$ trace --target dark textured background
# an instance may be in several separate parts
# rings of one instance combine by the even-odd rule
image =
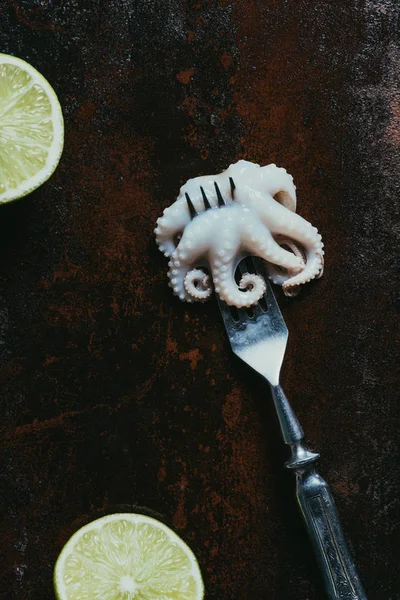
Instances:
[[[320,470],[331,484],[369,599],[400,599],[399,542],[399,407],[396,396],[396,258],[395,219],[399,194],[399,47],[397,43],[400,4],[395,0],[198,0],[3,0],[0,9],[0,50],[28,60],[48,78],[58,94],[65,116],[65,151],[53,179],[26,199],[0,209],[0,350],[1,354],[0,599],[52,600],[52,568],[67,537],[90,519],[123,505],[138,507],[167,521],[192,546],[200,561],[209,600],[320,600],[324,596],[293,497],[293,479],[282,467],[286,454],[278,435],[268,392],[231,358],[214,303],[188,306],[174,298],[166,284],[166,261],[154,246],[154,222],[187,178],[221,169],[241,157],[261,163],[276,162],[293,174],[298,188],[298,211],[320,229],[326,245],[326,275],[294,301],[279,299],[291,334],[282,380],[306,430],[309,443],[321,452]]]

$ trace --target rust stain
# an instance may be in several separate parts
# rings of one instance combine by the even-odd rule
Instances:
[[[195,97],[188,96],[187,95],[182,102],[181,107],[182,105],[185,109],[189,117],[193,117],[195,113],[196,109],[196,101]]]
[[[63,261],[59,266],[59,267],[53,274],[53,282],[56,282],[58,280],[65,280],[72,279],[76,277],[81,273],[81,269],[80,265],[73,263],[66,254]],[[46,282],[48,287],[49,283]]]
[[[183,530],[187,528],[187,519],[184,502],[180,501],[174,514],[172,518],[173,520],[174,527],[178,530]]]
[[[400,148],[400,95],[396,95],[389,103],[389,105],[391,112],[391,118],[390,122],[387,127],[386,133],[392,144]]]
[[[178,347],[178,345],[176,341],[171,339],[172,338],[167,338],[166,343],[166,352],[174,354],[177,353]]]
[[[166,479],[167,475],[166,466],[166,461],[163,459],[160,465],[157,476],[159,481],[162,482]]]
[[[337,493],[344,497],[350,497],[359,494],[360,488],[358,484],[354,482],[350,481],[340,481],[331,485]]]
[[[88,102],[80,105],[77,111],[76,119],[79,122],[85,121],[87,119],[92,119],[95,113],[96,109],[96,105],[91,101]]]
[[[204,359],[204,357],[201,353],[198,348],[180,354],[179,357],[181,361],[189,360],[190,364],[190,368],[193,370],[197,370],[198,362]]]
[[[194,75],[195,69],[194,67],[187,70],[182,71],[177,74],[176,77],[177,80],[184,85],[188,85]]]
[[[238,423],[240,419],[241,409],[241,395],[240,390],[235,389],[227,396],[222,408],[222,414],[226,425],[229,430],[234,430]]]
[[[42,362],[42,366],[45,367],[56,363],[61,360],[60,357],[50,356],[49,356]]]
[[[42,5],[36,7],[32,9],[24,9],[17,4],[19,3],[9,0],[9,4],[15,9],[16,18],[23,24],[33,30],[40,31],[49,31],[60,34],[67,34],[68,30],[62,26],[57,26],[51,23],[52,15],[46,13],[46,7]]]
[[[23,370],[23,366],[19,363],[20,358],[14,358],[6,362],[2,361],[0,364],[0,381],[5,382],[9,378],[14,378]]]
[[[186,511],[186,506],[185,506],[187,497],[189,481],[188,480],[186,474],[182,474],[182,475],[178,483],[174,486],[175,490],[175,495],[177,496],[178,500],[177,506],[172,518],[174,526],[177,530],[186,530],[188,522]],[[185,471],[185,466],[183,463],[183,467]]]
[[[192,146],[195,146],[198,140],[198,132],[195,126],[191,125],[189,127],[188,125],[184,138],[187,143]]]
[[[221,63],[225,69],[229,69],[232,65],[232,55],[227,52],[224,52],[221,57],[220,60]]]
[[[120,311],[120,307],[118,302],[116,298],[114,297],[112,300],[111,305],[112,311],[114,315],[118,315]]]

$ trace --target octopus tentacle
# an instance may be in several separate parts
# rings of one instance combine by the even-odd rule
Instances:
[[[275,164],[269,164],[259,169],[260,176],[262,183],[262,189],[275,199],[279,203],[294,213],[296,209],[296,187],[293,181],[293,177],[287,173],[286,169],[279,167]]]
[[[192,302],[193,300],[192,296],[187,292],[184,285],[184,281],[190,269],[190,265],[185,262],[180,261],[178,257],[176,252],[174,252],[168,264],[169,265],[169,269],[167,274],[169,279],[169,285],[173,290],[174,294],[179,297],[179,299],[183,301]]]
[[[194,266],[203,263],[204,256],[208,248],[209,230],[218,214],[210,215],[211,211],[202,215],[202,219],[196,218],[188,224],[182,235],[177,247],[173,252],[169,264],[168,276],[174,292],[180,299],[188,302],[199,301],[203,301],[211,295],[211,284],[202,279],[205,274],[201,271],[201,279]],[[198,286],[196,289],[196,281]]]
[[[282,247],[288,247],[292,253],[300,258],[305,262],[306,260],[306,253],[300,245],[295,243],[292,239],[279,235],[274,238],[277,243]]]
[[[198,268],[194,268],[187,272],[183,282],[185,290],[193,300],[203,302],[207,300],[210,296],[212,292],[212,288],[209,276],[202,270]]]
[[[318,242],[315,242],[314,244],[306,249],[306,266],[302,272],[288,279],[282,284],[282,289],[287,296],[292,294],[291,288],[308,282],[312,279],[322,275],[324,261],[322,248]]]
[[[320,255],[318,249],[315,257],[311,258],[311,269],[309,269],[310,265],[310,249],[308,253],[296,243],[289,239],[282,238],[282,239],[277,240],[281,245],[288,246],[295,255],[302,257],[306,264],[304,270],[300,273],[301,279],[298,277],[294,278],[292,272],[279,269],[276,265],[270,263],[266,265],[269,276],[273,283],[282,286],[285,295],[290,297],[297,296],[301,288],[301,284],[311,280],[311,278],[320,278],[323,273],[323,250]],[[317,267],[319,266],[320,269],[315,276],[314,274],[316,267],[312,264],[316,262]]]
[[[212,287],[209,278],[205,272],[196,268],[192,268],[188,262],[179,260],[175,252],[170,259],[168,273],[169,285],[173,290],[174,294],[179,297],[179,299],[190,303],[195,302],[202,302],[208,299],[212,292]]]
[[[290,235],[294,242],[300,244],[304,249],[306,257],[306,265],[302,273],[296,275],[288,279],[283,283],[282,287],[285,294],[291,295],[293,287],[308,282],[312,279],[322,275],[324,260],[324,255],[322,238],[317,229],[296,214],[302,221],[301,226],[292,231]],[[282,233],[285,234],[284,227]]]
[[[238,286],[234,278],[235,272],[232,262],[230,270],[222,270],[221,266],[215,264],[215,261],[211,266],[215,290],[221,299],[231,306],[235,306],[239,308],[244,307],[248,307],[258,302],[265,292],[266,286],[264,279],[259,275],[247,273],[243,275]]]
[[[254,220],[250,225],[246,227],[246,238],[245,245],[247,250],[251,253],[258,256],[266,261],[277,265],[288,270],[293,275],[302,271],[305,264],[302,256],[297,255],[283,248],[275,241],[267,227],[260,223]]]
[[[291,286],[297,286],[307,282],[318,276],[323,267],[323,245],[321,236],[317,229],[299,215],[295,213],[288,213],[284,207],[277,206],[274,215],[266,214],[262,209],[260,216],[262,221],[266,220],[273,235],[279,235],[290,238],[295,243],[301,245],[304,250],[306,257],[306,264],[301,273],[298,273],[293,277],[288,278],[283,284],[283,291],[290,293]]]
[[[191,219],[188,207],[184,198],[180,198],[173,204],[165,209],[162,216],[157,221],[157,225],[155,229],[156,241],[161,252],[168,257],[172,255],[176,247],[175,238],[183,233],[187,225],[190,223]]]
[[[290,272],[272,263],[267,263],[266,267],[269,277],[273,283],[282,286],[292,275]],[[305,252],[302,247],[297,244],[291,239],[279,235],[274,238],[277,243],[281,246],[289,248],[292,253],[302,259],[305,264],[307,258]],[[291,295],[297,295],[300,291],[300,285],[296,288],[293,288]]]
[[[265,291],[265,283],[261,276],[250,274],[244,275],[237,286],[235,279],[237,260],[245,233],[246,218],[250,220],[249,214],[241,221],[237,221],[244,208],[237,205],[222,209],[226,215],[223,228],[215,231],[212,247],[209,254],[209,261],[216,293],[229,305],[240,307],[249,306],[257,302]]]
[[[245,273],[242,277],[239,282],[239,290],[247,290],[246,294],[249,295],[249,292],[254,292],[254,296],[258,299],[254,301],[253,304],[255,303],[262,297],[266,290],[266,284],[264,279],[259,275],[251,273]]]

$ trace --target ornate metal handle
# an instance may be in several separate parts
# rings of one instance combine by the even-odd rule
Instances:
[[[316,472],[314,468],[296,470],[297,492],[297,497],[323,577],[328,597],[332,600],[366,600],[366,596],[347,547],[334,500],[327,484]]]
[[[366,596],[352,560],[345,540],[333,497],[327,484],[315,471],[315,464],[320,455],[308,451],[302,444],[303,432],[295,414],[280,385],[272,387],[272,393],[284,440],[291,448],[291,457],[285,466],[295,471],[297,497],[301,510],[323,578],[329,600],[367,600]]]

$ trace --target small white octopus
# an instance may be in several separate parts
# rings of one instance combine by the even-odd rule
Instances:
[[[219,175],[198,177],[188,180],[182,187],[176,201],[164,211],[163,216],[158,219],[155,231],[157,244],[166,257],[170,257],[168,277],[174,293],[184,302],[205,301],[213,293],[210,278],[205,269],[210,270],[216,293],[229,305],[239,307],[255,305],[265,292],[265,281],[258,275],[246,273],[236,285],[235,274],[238,264],[245,256],[252,255],[264,259],[270,279],[275,283],[281,285],[285,294],[291,296],[297,294],[300,285],[322,275],[323,269],[323,245],[321,236],[316,228],[296,213],[296,189],[291,175],[273,163],[264,167],[241,159]]]

